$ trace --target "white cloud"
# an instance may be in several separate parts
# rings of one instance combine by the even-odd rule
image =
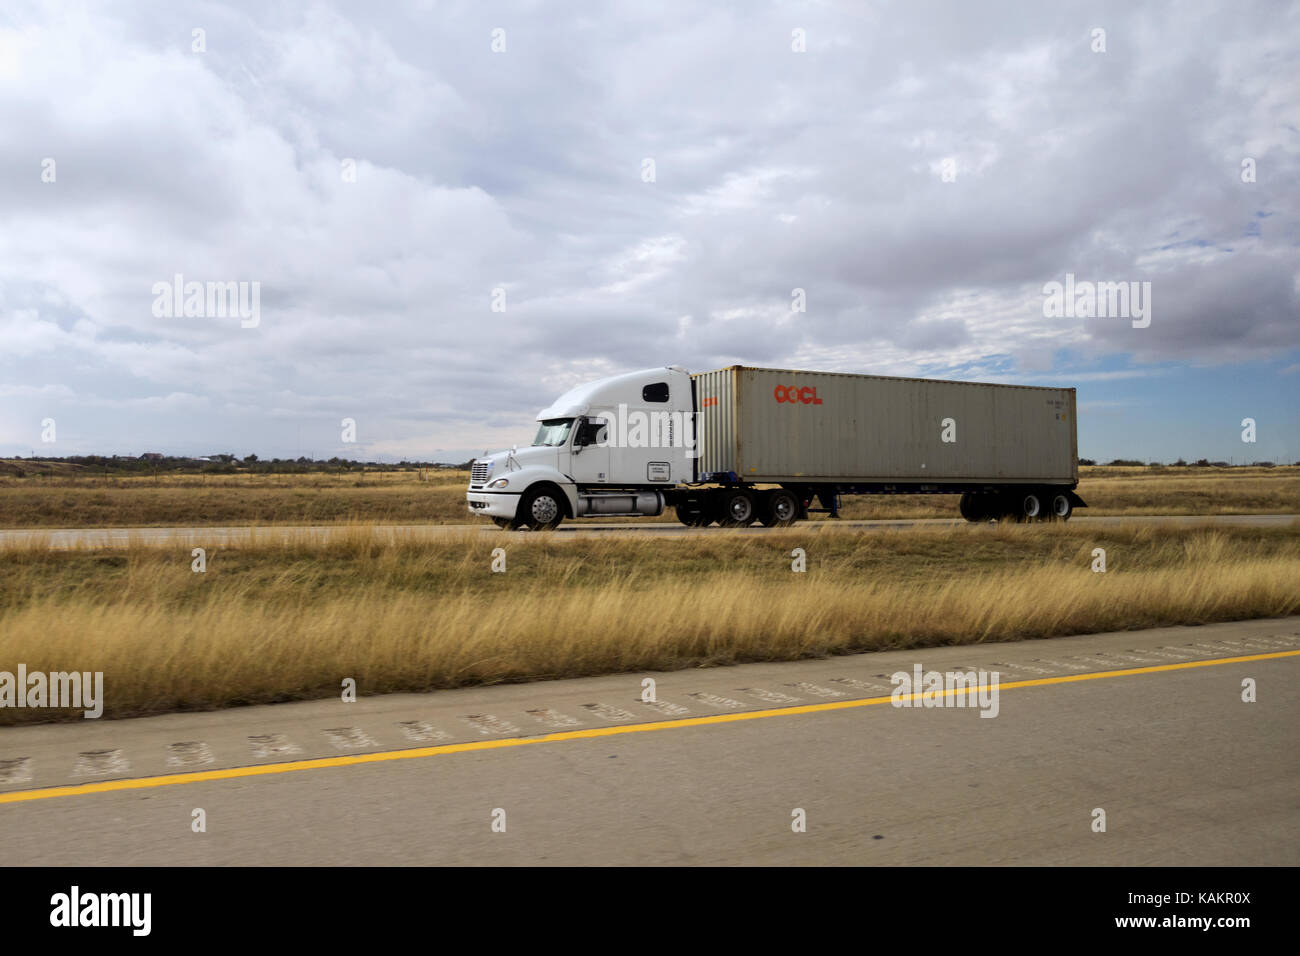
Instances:
[[[1068,351],[1071,382],[1102,374],[1087,363],[1131,355],[1137,363],[1247,361],[1295,352],[1298,147],[1283,131],[1300,123],[1300,83],[1289,61],[1300,23],[1269,8],[1108,11],[1109,53],[1092,54],[1078,17],[1016,5],[966,9],[811,7],[799,10],[809,52],[790,52],[791,15],[781,8],[611,8],[570,17],[526,3],[361,9],[335,3],[271,9],[255,3],[192,7],[155,2],[129,9],[19,3],[0,39],[0,377],[17,421],[60,403],[81,408],[98,451],[161,447],[241,445],[264,454],[295,451],[300,429],[325,449],[345,414],[365,420],[373,449],[470,448],[519,428],[558,391],[594,375],[670,361],[698,368],[738,362],[905,374],[960,368],[972,375],[1053,375],[1050,362]],[[1157,283],[1155,320],[1144,336],[1121,324],[1043,318],[1041,285],[1066,274]],[[152,317],[152,284],[179,273],[196,280],[261,282],[261,324]],[[1259,182],[1239,182],[1239,157],[1258,158]],[[510,50],[493,55],[488,31],[506,25]],[[935,169],[946,156],[957,160],[957,182],[942,183]],[[207,29],[207,53],[189,50],[194,25]],[[808,313],[790,312],[792,288],[807,290]],[[507,312],[490,311],[492,288],[507,288]],[[57,160],[57,182],[39,181],[43,157]],[[640,181],[642,158],[656,159],[656,183]],[[342,180],[343,160],[355,160],[356,182]]]

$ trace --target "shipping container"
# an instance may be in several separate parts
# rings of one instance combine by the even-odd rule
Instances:
[[[822,482],[865,484],[885,482],[920,483],[1074,484],[1078,481],[1074,389],[974,383],[825,372],[734,367],[692,375],[696,393],[700,480],[735,480],[758,483]]]

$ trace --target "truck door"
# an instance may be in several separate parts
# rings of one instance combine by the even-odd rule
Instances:
[[[577,419],[569,447],[569,475],[579,485],[597,485],[609,483],[610,451],[608,444],[608,425],[595,414]]]

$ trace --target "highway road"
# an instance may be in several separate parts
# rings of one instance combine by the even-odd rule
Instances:
[[[349,524],[285,526],[273,525],[230,527],[155,527],[83,529],[22,529],[0,530],[0,547],[36,545],[53,549],[112,547],[125,547],[132,544],[170,544],[212,547],[237,545],[254,539],[264,541],[303,539],[323,541],[361,528],[396,537],[426,541],[472,533],[500,537],[510,534],[485,521],[461,525],[423,525]],[[1112,526],[1130,523],[1182,526],[1213,525],[1247,527],[1281,527],[1300,520],[1300,514],[1261,515],[1141,516],[1076,516],[1070,519],[1071,525]],[[671,539],[723,533],[719,528],[687,528],[675,522],[587,522],[581,520],[565,522],[552,533],[562,541],[590,535],[615,536],[651,534]],[[797,528],[815,528],[825,525],[859,529],[937,528],[967,525],[963,519],[898,519],[815,521],[798,524]],[[763,534],[769,531],[759,525],[741,529],[728,529],[728,533]]]
[[[118,721],[80,721],[0,730],[0,859],[9,864],[770,864],[1069,864],[1298,865],[1300,856],[1300,617],[1263,621],[877,653],[836,658],[370,697],[355,702],[317,701]],[[990,707],[895,707],[889,698],[892,673],[924,671],[999,673],[996,717]],[[642,701],[644,678],[656,681],[654,703]],[[1243,682],[1253,682],[1255,701],[1243,701]],[[207,829],[194,832],[199,810]]]

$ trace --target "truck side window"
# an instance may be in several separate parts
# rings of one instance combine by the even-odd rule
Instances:
[[[669,385],[665,382],[660,382],[647,385],[643,387],[643,401],[649,403],[665,403],[669,401]]]
[[[582,424],[575,438],[575,444],[582,447],[597,444],[605,438],[607,423],[602,420],[588,420]]]

